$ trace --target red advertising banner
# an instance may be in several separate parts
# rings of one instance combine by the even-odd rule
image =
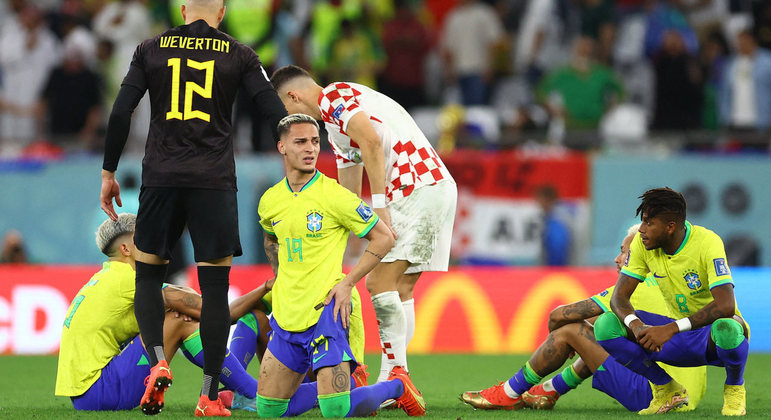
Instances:
[[[547,335],[546,325],[550,311],[558,305],[584,299],[615,283],[616,273],[612,268],[553,269],[500,267],[496,268],[455,268],[447,273],[424,273],[415,289],[416,331],[408,350],[413,353],[459,352],[464,353],[530,353]],[[49,354],[58,351],[61,327],[71,300],[80,288],[100,268],[95,266],[5,266],[0,269],[0,354]],[[234,266],[231,276],[231,298],[256,287],[272,276],[268,266]],[[373,310],[363,280],[358,286],[362,296],[365,324],[367,351],[379,352],[378,334]],[[191,286],[196,288],[195,269],[190,269]]]

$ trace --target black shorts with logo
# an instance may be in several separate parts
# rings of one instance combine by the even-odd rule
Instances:
[[[138,211],[134,241],[137,248],[142,252],[157,255],[164,259],[169,259],[172,251],[186,225],[193,243],[195,262],[201,262],[232,256],[242,256],[238,225],[237,191],[233,190],[163,187],[147,187],[143,186],[140,191]]]

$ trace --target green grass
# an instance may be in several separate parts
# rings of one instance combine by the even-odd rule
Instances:
[[[592,389],[589,380],[561,399],[553,412],[520,411],[514,412],[491,412],[475,411],[458,400],[458,395],[465,390],[484,388],[513,374],[527,359],[523,356],[434,355],[430,356],[409,356],[413,380],[424,394],[428,404],[428,417],[453,419],[472,418],[562,418],[599,420],[623,417],[633,418],[638,416],[629,412],[604,394]],[[53,396],[57,361],[56,356],[0,356],[0,419],[8,419],[115,418],[139,419],[144,417],[138,409],[128,412],[75,412],[68,398]],[[161,419],[191,418],[200,388],[201,372],[182,357],[176,357],[173,362],[174,385],[167,394],[166,409],[156,418]],[[756,354],[750,356],[746,372],[748,418],[771,418],[771,354]],[[708,372],[707,395],[695,412],[667,415],[679,418],[721,418],[723,369],[709,367]],[[381,410],[377,418],[407,417],[401,410]],[[254,413],[236,411],[233,418],[256,417]],[[320,412],[316,410],[301,416],[305,418],[320,418]],[[368,356],[367,361],[376,365],[377,356]],[[369,369],[376,377],[377,365]],[[255,373],[256,366],[251,366],[250,372]]]

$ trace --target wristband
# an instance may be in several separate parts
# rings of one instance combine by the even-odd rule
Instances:
[[[635,320],[639,320],[639,318],[633,313],[626,316],[623,321],[626,326],[630,328],[631,328],[630,323]]]
[[[385,194],[372,194],[372,207],[375,208],[385,208],[386,206],[386,201]]]
[[[690,319],[687,317],[679,319],[675,322],[678,327],[680,333],[681,332],[682,332],[691,330],[692,326]]]

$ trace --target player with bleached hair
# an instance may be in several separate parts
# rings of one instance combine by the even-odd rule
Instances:
[[[145,389],[145,379],[150,373],[148,354],[143,345],[134,311],[135,273],[135,247],[133,241],[136,219],[134,214],[122,213],[113,220],[108,219],[100,225],[95,236],[96,245],[108,258],[101,269],[80,289],[69,308],[63,325],[56,383],[55,394],[70,397],[76,410],[129,410],[139,405]],[[191,289],[172,285],[165,285],[162,292],[166,310],[164,322],[164,350],[169,361],[180,348],[187,358],[199,366],[204,366],[198,320],[202,304],[201,297]],[[220,376],[224,385],[254,399],[258,383],[241,366],[234,356],[229,355],[223,363],[229,374]],[[261,308],[261,299],[268,289],[265,284],[233,301],[230,306],[230,316],[235,320],[248,313],[257,318],[264,318]],[[162,409],[164,401],[158,401]]]
[[[599,315],[609,311],[610,301],[613,286],[588,299],[560,306],[551,312],[549,320],[550,334],[520,371],[509,380],[481,391],[467,391],[460,396],[461,400],[478,409],[505,409],[512,410],[525,408],[552,409],[560,397],[576,387],[587,378],[592,377],[592,386],[614,398],[630,411],[638,411],[647,407],[652,399],[652,388],[646,378],[625,368],[606,352],[594,339],[593,324]],[[692,399],[687,409],[694,410],[706,392],[706,367],[684,368],[664,365],[665,369],[693,390]],[[636,305],[656,313],[668,313],[654,277],[649,277],[632,297]],[[614,260],[619,272],[628,255],[629,246],[638,228],[638,224],[628,228],[626,237],[622,240],[620,252]],[[559,374],[539,385],[541,379],[559,368],[570,358],[572,353],[578,353],[579,358]]]

